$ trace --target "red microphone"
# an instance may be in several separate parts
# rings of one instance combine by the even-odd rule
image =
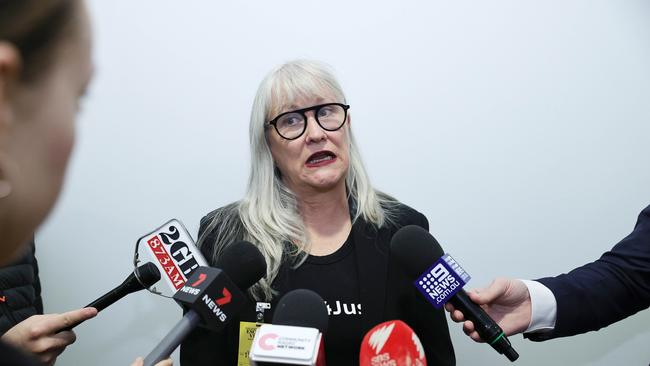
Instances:
[[[426,366],[426,360],[423,346],[414,331],[405,323],[399,320],[394,320],[381,323],[376,326],[366,333],[361,345],[360,354],[360,366]]]

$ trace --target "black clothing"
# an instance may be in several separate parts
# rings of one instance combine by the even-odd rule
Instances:
[[[0,342],[0,366],[44,366],[34,358],[21,351],[14,348],[1,341]]]
[[[524,336],[535,341],[541,341],[558,337],[570,336],[602,328],[627,317],[650,306],[650,205],[640,213],[633,231],[596,261],[575,269],[566,274],[537,280],[551,290],[557,302],[557,315],[555,328],[549,331],[528,333]]]
[[[358,303],[362,304],[360,316],[356,317],[349,326],[358,328],[357,339],[342,356],[346,363],[336,365],[358,365],[358,356],[361,337],[374,326],[384,321],[398,319],[402,320],[414,330],[424,345],[428,365],[455,365],[455,358],[444,311],[433,308],[423,297],[390,255],[390,241],[394,233],[403,226],[414,224],[428,229],[428,222],[423,215],[407,206],[399,204],[394,222],[379,228],[360,219],[354,221],[350,236],[353,242],[351,253],[340,260],[354,258],[358,284]],[[239,320],[255,322],[255,306],[251,306],[240,313],[239,319],[233,318],[224,331],[217,333],[200,328],[191,333],[181,345],[181,365],[186,366],[208,365],[212,366],[225,365],[230,366],[237,365],[239,333]],[[265,322],[270,322],[275,305],[279,298],[293,288],[294,276],[289,265],[284,264],[281,268],[272,286],[279,293],[271,302],[271,311],[264,312]],[[201,250],[207,258],[211,257],[218,227],[208,233]],[[201,222],[199,236],[203,236],[212,215],[207,215]],[[327,358],[342,350],[325,348]],[[330,322],[329,331],[336,322]],[[347,276],[354,277],[355,273],[348,273]],[[316,288],[319,284],[314,284],[311,288]]]
[[[41,295],[41,287],[38,272],[38,265],[35,255],[35,247],[33,241],[22,257],[10,264],[0,268],[0,334],[4,334],[9,328],[33,315],[39,314],[43,314],[43,305]]]
[[[353,236],[350,235],[342,247],[332,254],[324,256],[309,256],[301,266],[294,270],[289,271],[287,291],[303,288],[313,290],[324,299],[328,309],[329,317],[328,330],[324,339],[326,354],[326,363],[332,365],[342,365],[351,364],[358,365],[359,351],[364,334],[359,327],[359,318],[364,305],[360,303],[360,287],[354,250]],[[326,352],[331,349],[337,352]],[[350,359],[351,354],[354,358]]]

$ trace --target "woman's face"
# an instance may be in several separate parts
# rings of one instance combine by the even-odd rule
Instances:
[[[306,112],[307,124],[305,132],[295,140],[288,140],[281,137],[274,128],[267,129],[267,136],[274,162],[282,174],[283,181],[294,193],[303,198],[310,194],[345,188],[345,179],[349,166],[349,117],[343,127],[335,131],[327,131],[321,128],[315,120],[314,110]],[[338,102],[331,93],[325,93],[324,96],[316,96],[294,100],[291,105],[282,107],[278,114],[322,104]]]
[[[9,195],[0,199],[0,231],[6,239],[1,248],[0,262],[13,252],[30,237],[52,207],[61,189],[65,172],[74,141],[74,120],[79,107],[79,102],[91,78],[92,73],[90,28],[85,6],[80,1],[75,10],[75,24],[69,33],[64,34],[51,54],[52,62],[38,79],[26,84],[15,81],[16,85],[2,98],[0,108],[1,136],[0,179],[7,181],[11,188]],[[1,61],[6,65],[13,61],[5,57]],[[0,51],[6,56],[8,48]],[[3,81],[9,79],[3,75]]]

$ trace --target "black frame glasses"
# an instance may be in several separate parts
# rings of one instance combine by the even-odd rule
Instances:
[[[347,113],[350,106],[342,103],[325,103],[301,109],[285,112],[280,114],[268,122],[268,125],[272,125],[280,137],[289,140],[294,140],[303,135],[307,128],[308,118],[307,120],[306,112],[314,110],[314,117],[319,126],[326,131],[334,131],[338,130],[344,126],[347,119]],[[280,118],[281,118],[290,114],[300,114],[304,120],[303,129],[296,137],[287,137],[283,135],[277,125]],[[326,128],[319,119],[319,113],[321,109],[330,106],[337,106],[342,108],[343,112],[343,119],[338,127],[334,128]]]

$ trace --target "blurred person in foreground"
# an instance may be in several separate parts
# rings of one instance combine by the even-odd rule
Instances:
[[[74,122],[81,98],[84,94],[92,75],[90,23],[84,2],[80,0],[0,0],[0,236],[0,265],[5,265],[25,250],[33,234],[52,208],[59,194],[74,141]],[[12,327],[2,335],[0,342],[0,365],[52,365],[60,353],[76,339],[73,331],[61,331],[69,326],[96,315],[96,308],[85,308],[61,314],[34,315]],[[164,361],[159,365],[170,365],[172,361]],[[143,364],[138,359],[133,365]]]

